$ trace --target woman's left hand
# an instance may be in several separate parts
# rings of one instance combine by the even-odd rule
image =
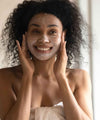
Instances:
[[[66,41],[64,41],[65,37],[64,39],[64,34],[62,34],[61,39],[61,44],[57,54],[57,58],[54,65],[54,72],[57,79],[57,80],[61,78],[62,77],[66,78],[66,71],[68,56],[67,58],[66,47]]]

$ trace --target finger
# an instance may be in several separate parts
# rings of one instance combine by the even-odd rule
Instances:
[[[60,52],[62,53],[64,41],[64,33],[62,33],[61,39],[61,43]]]
[[[56,55],[58,61],[60,58],[60,50],[61,46],[60,44],[59,50],[57,52],[57,57]]]
[[[68,59],[66,48],[66,46],[67,42],[65,40],[63,50],[63,55],[65,59]]]
[[[61,52],[60,57],[61,60],[66,59],[67,54],[66,53],[66,41],[64,41],[63,45],[62,43],[60,54]]]
[[[62,48],[63,53],[66,53],[66,41],[64,41]]]
[[[23,40],[22,44],[23,52],[26,57],[26,58],[30,58],[28,51],[28,49],[26,39],[26,32],[25,35],[23,33]]]
[[[60,53],[62,53],[63,52],[64,44],[63,40],[62,40],[60,48]]]
[[[21,48],[18,40],[16,40],[17,45],[18,49],[19,58],[22,59],[23,53],[22,54],[22,49]]]
[[[62,55],[63,50],[64,38],[64,33],[62,33],[61,37],[61,41],[59,49],[57,53],[57,59],[60,59]]]
[[[17,39],[16,41],[17,45],[19,54],[22,52],[19,41]]]
[[[27,32],[25,32],[25,37],[24,35],[25,39],[25,47],[26,51],[28,51],[27,40]]]
[[[23,35],[22,48],[23,52],[26,53],[28,52],[28,49],[26,39],[26,33],[25,35],[23,33]]]
[[[61,38],[62,43],[64,43],[64,33],[63,31]]]
[[[22,50],[25,51],[26,50],[26,46],[25,43],[26,45],[25,40],[25,35],[23,33],[22,39],[23,37],[22,44]]]

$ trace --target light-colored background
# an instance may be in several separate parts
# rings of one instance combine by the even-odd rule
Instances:
[[[100,33],[99,27],[100,29],[100,0],[77,0],[79,6],[82,14],[89,25],[90,26],[87,32],[88,32],[89,35],[87,41],[89,41],[91,48],[89,52],[85,51],[85,49],[81,49],[82,52],[85,59],[83,60],[86,61],[82,63],[78,66],[83,69],[84,69],[89,72],[89,73],[91,77],[92,86],[93,100],[94,116],[94,120],[99,120],[100,118],[99,112],[100,106],[100,93],[99,95],[100,87],[100,78],[99,76],[100,72],[99,68],[100,70],[100,35],[99,31]],[[6,19],[8,15],[12,10],[12,9],[16,7],[17,3],[19,3],[23,1],[24,0],[0,0],[0,34]],[[4,49],[3,46],[0,45],[0,68],[2,68],[7,66],[7,59],[5,59]],[[70,0],[72,1],[74,0]],[[92,45],[91,43],[92,41]]]
[[[87,52],[87,56],[85,52],[86,58],[87,60],[88,58],[89,64],[87,65],[82,64],[81,66],[83,69],[87,69],[89,72],[91,76],[92,83],[93,89],[93,98],[94,114],[94,120],[100,120],[100,111],[99,113],[100,105],[100,79],[99,74],[100,76],[100,29],[99,31],[100,25],[100,0],[79,0],[79,2],[80,8],[82,13],[86,19],[90,27],[89,28],[89,35],[90,35],[89,37],[90,45],[92,41],[92,46],[91,44],[92,49],[90,50],[89,55]]]

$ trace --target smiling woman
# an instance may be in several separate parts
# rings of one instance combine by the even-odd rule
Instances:
[[[33,0],[26,0],[17,6],[10,15],[6,22],[5,27],[2,34],[2,42],[5,43],[3,38],[8,35],[8,38],[6,38],[8,44],[7,47],[7,54],[8,58],[12,61],[13,65],[14,65],[18,59],[20,61],[19,65],[10,67],[11,68],[5,68],[0,70],[0,118],[3,120],[49,120],[53,119],[56,120],[92,120],[93,115],[92,114],[91,86],[90,78],[87,72],[83,70],[79,69],[71,69],[69,68],[72,63],[73,58],[78,56],[80,53],[80,46],[85,42],[82,38],[82,34],[81,25],[82,18],[80,14],[76,5],[68,0],[50,0],[42,1],[38,2]],[[61,103],[61,105],[58,104]]]

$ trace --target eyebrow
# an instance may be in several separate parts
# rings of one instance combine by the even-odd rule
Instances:
[[[48,27],[58,27],[58,25],[52,24],[50,25],[46,26]],[[29,25],[32,26],[40,27],[40,25],[32,23],[32,24]]]

